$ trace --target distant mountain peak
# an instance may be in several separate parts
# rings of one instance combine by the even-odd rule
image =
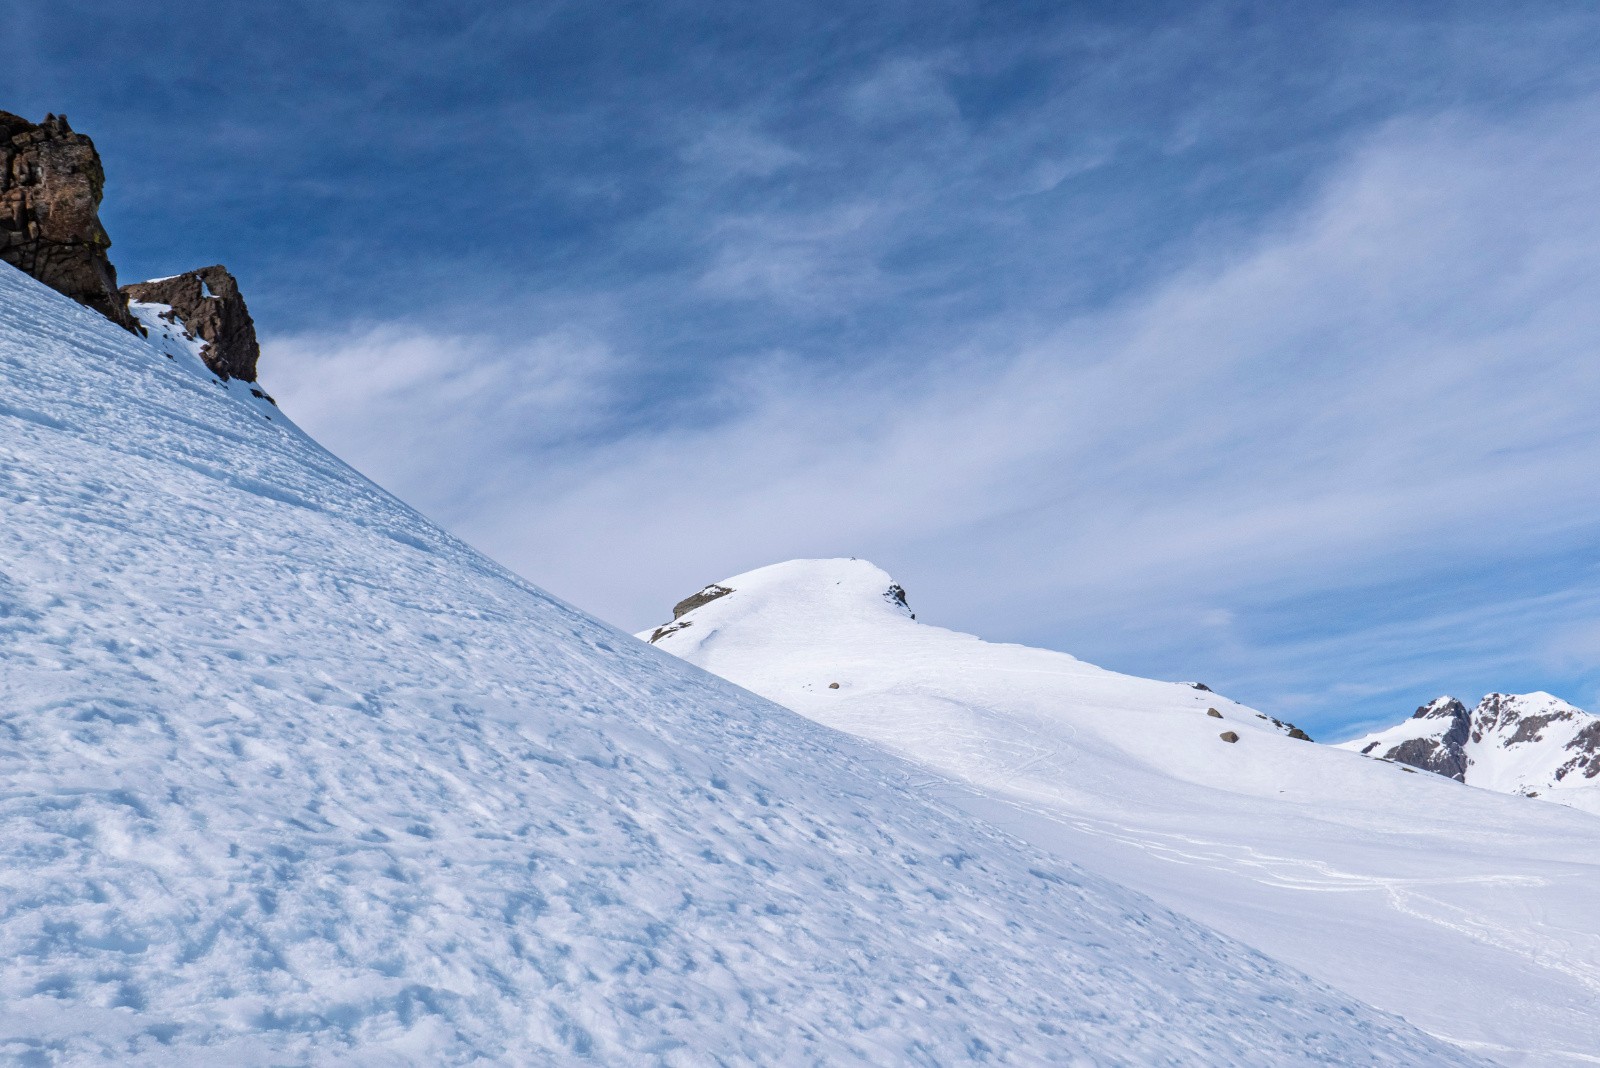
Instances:
[[[1341,745],[1366,755],[1430,771],[1470,784],[1506,792],[1545,797],[1600,812],[1600,756],[1600,718],[1546,692],[1536,691],[1527,694],[1489,693],[1472,710],[1455,698],[1444,695],[1418,708],[1410,718],[1397,725]]]
[[[1418,708],[1413,714],[1413,719],[1453,718],[1467,714],[1467,708],[1457,699],[1450,696],[1442,696]]]

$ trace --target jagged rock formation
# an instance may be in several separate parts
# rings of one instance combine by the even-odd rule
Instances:
[[[171,310],[159,313],[161,317],[182,326],[188,336],[203,341],[200,355],[208,367],[222,379],[237,378],[247,382],[255,382],[260,351],[253,321],[234,277],[224,266],[214,265],[171,277],[123,286],[122,292],[127,299],[144,304],[163,305]]]
[[[118,290],[115,270],[106,254],[111,242],[97,215],[105,183],[101,161],[90,137],[72,131],[65,116],[48,115],[40,125],[8,112],[0,111],[0,259],[135,333],[142,333],[127,310],[125,297]]]
[[[1518,695],[1491,693],[1470,711],[1461,701],[1447,695],[1422,706],[1402,724],[1341,745],[1364,754],[1439,774],[1470,784],[1507,792],[1548,797],[1600,811],[1600,718],[1545,693]]]

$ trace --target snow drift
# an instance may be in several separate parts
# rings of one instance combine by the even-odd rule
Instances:
[[[1146,900],[912,794],[906,766],[646,647],[534,589],[449,537],[318,448],[275,411],[6,267],[0,267],[0,952],[0,1055],[14,1063],[492,1063],[729,1064],[1013,1062],[1426,1064],[1455,1060],[1455,1053],[1398,1022]]]
[[[859,560],[799,560],[724,579],[680,604],[674,620],[640,637],[828,725],[876,742],[922,764],[919,792],[959,805],[1064,858],[1074,860],[1441,1036],[1509,1064],[1567,1066],[1600,1062],[1600,821],[1576,811],[1483,790],[1289,736],[1289,726],[1209,691],[1109,672],[1058,652],[989,642],[914,621],[901,589],[883,570]]]

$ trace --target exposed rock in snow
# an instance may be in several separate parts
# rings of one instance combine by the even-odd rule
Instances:
[[[655,644],[827,725],[876,742],[922,765],[921,792],[981,815],[1033,844],[1091,868],[1423,1027],[1509,1064],[1572,1067],[1600,1055],[1600,821],[1569,809],[1488,792],[1305,740],[1295,727],[1203,689],[1116,674],[1057,652],[995,643],[914,622],[884,594],[894,580],[864,560],[801,560],[767,567],[721,581],[731,592],[685,614]],[[1218,741],[1222,725],[1237,742]]]
[[[98,216],[104,185],[103,167],[90,137],[72,131],[65,115],[50,115],[39,125],[8,112],[0,111],[0,261],[13,265],[53,289],[94,310],[128,330],[138,330],[117,287],[115,270],[106,254],[112,243]]]
[[[221,376],[205,362],[207,343],[202,337],[190,331],[171,306],[161,303],[146,303],[132,299],[128,305],[130,313],[140,325],[149,345],[172,362],[173,369],[192,380],[205,383],[231,396],[247,409],[253,410],[260,420],[292,426],[287,417],[278,410],[276,402],[256,381]]]
[[[260,351],[253,320],[234,276],[223,266],[215,265],[165,278],[122,286],[122,292],[130,301],[167,307],[160,317],[179,326],[188,337],[201,342],[198,354],[207,367],[224,380],[235,378],[248,382],[255,382]]]
[[[1471,1063],[1467,1055],[1125,888],[1026,845],[916,789],[921,771],[652,649],[529,586],[446,534],[209,375],[0,264],[0,959],[0,1061],[22,1064],[699,1065],[1013,1063],[1430,1065]],[[875,608],[912,627],[877,586]]]
[[[1390,728],[1341,744],[1342,748],[1444,775],[1472,785],[1556,801],[1600,813],[1600,718],[1544,692],[1521,695],[1490,693],[1471,712],[1456,698],[1443,696],[1418,709],[1410,719]]]

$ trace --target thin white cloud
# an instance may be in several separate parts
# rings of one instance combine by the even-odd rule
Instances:
[[[496,507],[484,494],[496,486],[496,479],[479,477],[521,464],[591,429],[606,417],[622,365],[606,346],[590,336],[559,331],[510,346],[478,336],[438,331],[427,326],[387,325],[333,335],[301,335],[268,342],[263,380],[298,421],[325,445],[424,510],[447,516],[469,515]]]

